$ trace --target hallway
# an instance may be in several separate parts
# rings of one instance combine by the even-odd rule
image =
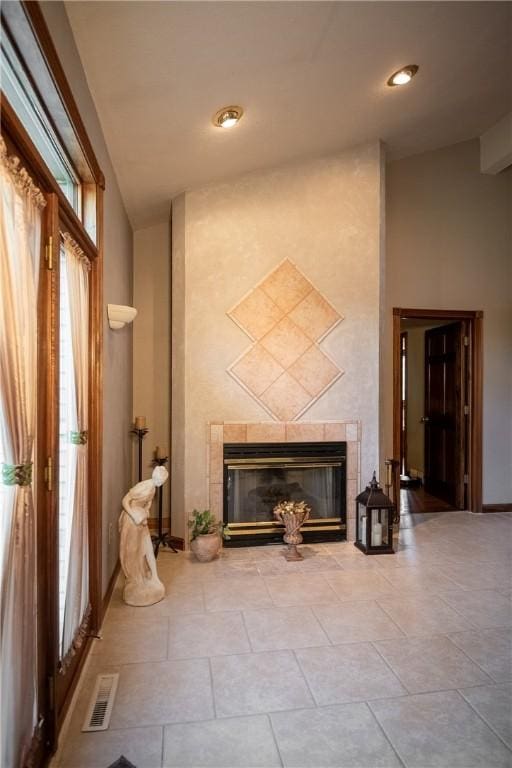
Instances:
[[[62,734],[62,748],[52,764],[61,768],[106,768],[122,754],[138,768],[186,767],[326,766],[408,766],[510,766],[512,761],[512,725],[509,719],[512,675],[512,626],[510,560],[512,553],[512,514],[477,515],[462,512],[402,516],[399,551],[395,555],[366,557],[346,542],[303,547],[305,561],[291,564],[282,559],[282,546],[225,550],[220,560],[203,565],[186,553],[161,552],[157,565],[167,593],[163,602],[148,608],[132,608],[122,604],[120,579],[105,620],[102,641],[96,639],[68,727]],[[96,673],[118,671],[121,678],[108,732],[80,733]]]
[[[454,509],[446,502],[426,492],[422,486],[418,488],[401,488],[400,493],[401,515],[446,512]]]

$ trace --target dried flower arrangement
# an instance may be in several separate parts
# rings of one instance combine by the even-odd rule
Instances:
[[[306,513],[308,516],[312,509],[307,505],[305,501],[299,501],[301,502],[287,500],[289,501],[283,501],[276,505],[273,510],[275,515],[278,516],[282,514],[289,514],[298,515],[304,513]]]

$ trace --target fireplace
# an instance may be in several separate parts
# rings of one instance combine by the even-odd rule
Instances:
[[[284,500],[305,501],[311,508],[310,518],[301,529],[305,542],[346,539],[346,442],[296,442],[292,443],[223,443],[223,516],[230,538],[224,545],[229,546],[256,544],[282,541],[283,527],[273,516],[273,509],[277,503]]]

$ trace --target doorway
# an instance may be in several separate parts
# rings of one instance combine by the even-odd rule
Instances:
[[[481,475],[482,471],[481,446],[481,414],[482,410],[481,369],[482,312],[394,309],[394,455],[399,461],[401,480],[400,506],[403,512],[432,512],[458,508],[481,512]]]

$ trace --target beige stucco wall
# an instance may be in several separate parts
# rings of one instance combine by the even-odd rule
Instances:
[[[118,559],[119,548],[117,526],[121,500],[131,480],[131,445],[128,435],[132,412],[132,333],[131,326],[116,332],[109,330],[106,313],[106,303],[132,305],[132,259],[133,255],[132,232],[124,207],[96,111],[90,94],[63,2],[42,2],[41,7],[53,41],[79,109],[80,113],[106,181],[104,201],[104,334],[103,373],[104,408],[103,413],[103,493],[102,497],[103,517],[102,573],[103,591],[105,591]]]
[[[484,310],[483,503],[507,503],[512,502],[512,239],[512,168],[496,176],[479,174],[479,141],[474,140],[392,163],[387,167],[386,312],[385,356],[382,371],[385,408],[385,451],[392,455],[392,361],[391,346],[392,307]]]
[[[170,304],[169,299],[171,287],[170,276],[170,222],[164,223],[136,231],[134,235],[134,305],[138,311],[133,333],[133,416],[145,416],[149,431],[143,441],[143,480],[152,473],[155,447],[165,448],[168,456],[170,449]],[[137,441],[133,439],[133,482],[138,480],[138,458]],[[170,493],[168,484],[163,490],[163,517],[168,516]],[[157,506],[155,501],[151,515],[157,517]]]
[[[183,418],[183,430],[173,429],[173,433],[184,436],[183,464],[174,457],[172,483],[181,490],[173,494],[173,533],[185,535],[185,520],[194,507],[207,507],[206,458],[206,429],[209,421],[267,421],[270,415],[225,372],[229,365],[250,345],[247,336],[225,313],[285,258],[289,258],[345,318],[320,345],[346,373],[300,418],[300,422],[357,419],[362,421],[362,481],[368,480],[379,461],[379,306],[381,242],[381,147],[377,143],[313,161],[248,175],[185,194],[173,205],[173,270],[182,278],[174,280],[173,303],[175,320],[183,326],[180,354],[185,378],[173,382],[173,412]]]

